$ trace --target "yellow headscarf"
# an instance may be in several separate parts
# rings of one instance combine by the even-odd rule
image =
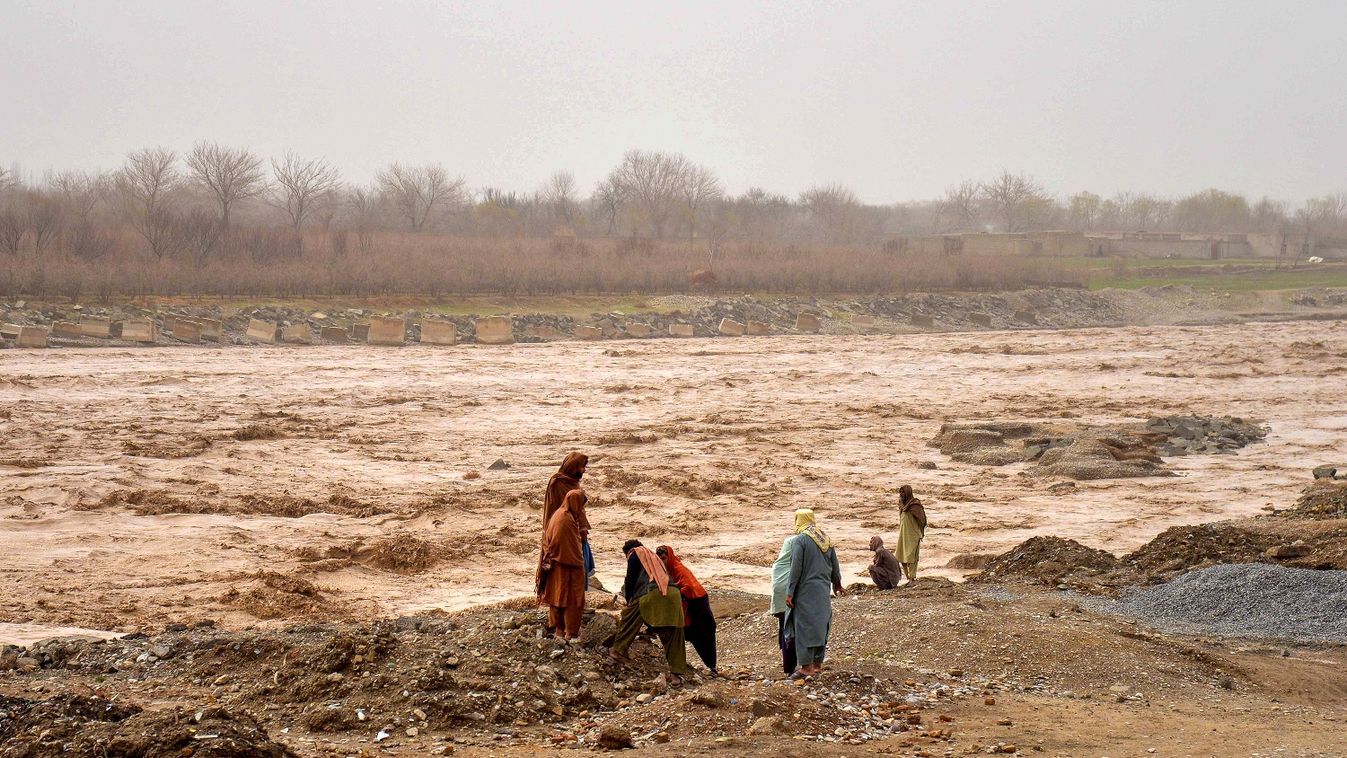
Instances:
[[[807,534],[817,545],[822,552],[826,553],[831,547],[830,540],[824,531],[815,524],[815,513],[811,509],[803,508],[795,511],[795,528],[797,534]]]

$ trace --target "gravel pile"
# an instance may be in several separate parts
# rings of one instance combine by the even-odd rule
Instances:
[[[1319,571],[1262,564],[1218,565],[1185,574],[1170,582],[1129,592],[1114,602],[1097,597],[1086,602],[1100,611],[1132,617],[1161,629],[1187,633],[1311,642],[1347,643],[1347,571]]]

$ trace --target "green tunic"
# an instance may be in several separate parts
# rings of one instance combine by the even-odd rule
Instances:
[[[898,559],[901,563],[914,564],[918,563],[920,543],[924,536],[924,532],[920,527],[915,517],[909,512],[903,512],[901,516],[898,536],[897,555]]]

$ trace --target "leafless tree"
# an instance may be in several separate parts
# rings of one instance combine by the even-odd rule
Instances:
[[[176,166],[177,157],[174,152],[163,148],[147,148],[128,154],[124,167],[116,175],[115,182],[132,224],[147,242],[156,258],[163,258],[168,251],[171,240],[171,215],[169,207],[169,194],[178,186],[180,179]]]
[[[575,182],[573,175],[569,172],[559,171],[552,175],[539,193],[544,204],[549,207],[558,219],[568,227],[574,228],[575,223],[575,211],[576,205]]]
[[[413,231],[420,231],[435,208],[456,205],[462,202],[465,196],[465,181],[461,178],[450,179],[446,170],[441,166],[433,164],[420,167],[406,167],[394,162],[378,174],[377,181],[380,190],[407,222]]]
[[[186,157],[186,163],[194,179],[212,193],[220,206],[223,235],[227,241],[230,228],[232,209],[237,202],[259,195],[266,189],[265,177],[261,159],[244,148],[228,148],[212,142],[199,142]]]
[[[679,194],[688,217],[689,244],[695,239],[696,234],[698,214],[708,206],[721,198],[723,194],[719,179],[708,169],[698,166],[688,166],[683,178]]]
[[[1050,202],[1050,198],[1040,184],[1031,177],[1024,174],[1014,174],[1004,170],[1000,175],[982,185],[982,193],[996,210],[1002,221],[1004,231],[1011,232],[1021,231],[1026,227],[1030,216]]]
[[[0,192],[5,192],[13,189],[18,186],[17,178],[12,170],[0,166]]]
[[[11,201],[0,205],[0,249],[16,257],[21,251],[23,241],[27,233],[28,227],[26,216],[16,202]]]
[[[380,195],[375,187],[351,186],[346,194],[346,207],[352,227],[356,231],[357,244],[362,254],[368,255],[372,250],[375,230],[377,225],[380,208]]]
[[[850,242],[860,207],[859,201],[852,190],[840,184],[833,184],[824,186],[813,186],[800,195],[800,203],[821,226],[829,240],[839,242]]]
[[[1071,224],[1074,229],[1081,231],[1090,231],[1094,229],[1099,221],[1104,201],[1099,195],[1085,190],[1070,197],[1068,201],[1068,212]]]
[[[48,184],[52,191],[59,197],[67,212],[76,224],[84,224],[89,223],[93,213],[98,204],[105,196],[109,183],[109,178],[104,174],[93,174],[82,171],[63,171],[49,177]]]
[[[959,184],[948,187],[941,202],[941,213],[952,219],[956,230],[970,231],[978,229],[981,212],[981,189],[979,183],[969,180],[963,180]]]
[[[609,182],[620,190],[622,196],[641,208],[646,215],[655,238],[662,239],[667,222],[677,207],[680,200],[680,192],[691,164],[680,154],[633,150],[626,153],[622,161],[609,177]]]
[[[296,236],[298,253],[303,256],[303,225],[306,219],[322,205],[331,203],[334,194],[340,185],[340,176],[338,171],[323,159],[302,159],[288,152],[282,162],[271,161],[276,182],[272,192],[272,202],[287,212]]]
[[[170,232],[173,240],[172,249],[184,252],[197,268],[205,268],[223,233],[223,221],[216,218],[210,213],[195,207],[183,215],[174,214],[170,223]]]
[[[28,191],[27,196],[27,223],[32,241],[33,251],[40,256],[61,231],[63,219],[62,208],[58,200],[37,191]]]
[[[595,213],[607,219],[606,235],[612,236],[615,230],[617,218],[625,202],[625,198],[621,186],[610,176],[602,181],[597,185],[591,198],[591,202]]]

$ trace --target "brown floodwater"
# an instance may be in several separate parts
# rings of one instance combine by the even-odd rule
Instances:
[[[849,581],[868,563],[871,533],[895,541],[897,487],[910,482],[926,503],[931,524],[923,549],[924,572],[959,577],[942,566],[955,554],[1000,552],[1033,535],[1056,534],[1121,554],[1171,526],[1247,515],[1293,503],[1315,464],[1347,462],[1347,343],[1341,323],[1293,323],[842,337],[779,337],[388,349],[363,346],[12,350],[0,352],[0,570],[12,592],[0,601],[0,623],[123,629],[141,624],[210,618],[231,626],[254,623],[256,614],[230,594],[257,584],[259,571],[302,578],[320,589],[321,603],[259,615],[371,617],[456,608],[528,594],[533,581],[543,485],[567,450],[584,450],[593,457],[587,478],[600,578],[611,587],[620,581],[624,539],[674,544],[706,585],[765,591],[768,569],[798,507],[812,507],[837,544]],[[1267,422],[1268,439],[1234,454],[1172,458],[1177,477],[1080,482],[1073,488],[1034,474],[1032,463],[990,468],[953,462],[926,444],[944,421],[1028,419],[1120,424],[1170,414],[1235,415]],[[427,541],[442,559],[429,565],[381,565],[362,559],[379,540],[401,534]],[[511,468],[488,470],[500,458]]]

